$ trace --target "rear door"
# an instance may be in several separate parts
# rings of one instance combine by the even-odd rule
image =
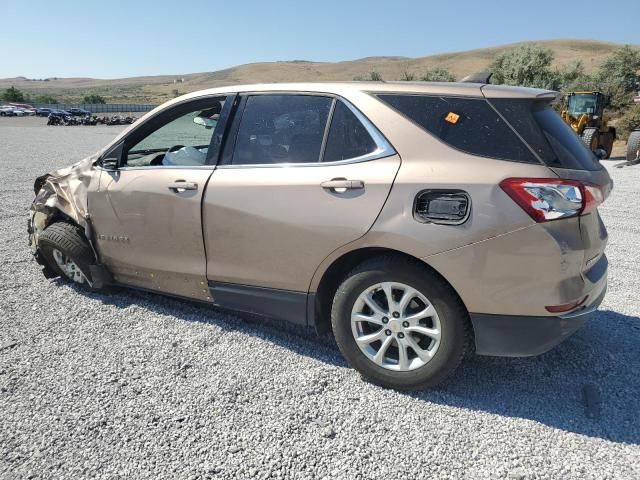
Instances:
[[[332,251],[364,235],[375,221],[388,195],[400,164],[400,158],[376,128],[353,106],[340,99],[321,94],[248,94],[242,99],[234,117],[220,164],[213,174],[205,195],[203,212],[207,263],[207,277],[213,283],[248,285],[295,292],[307,292],[314,270]]]

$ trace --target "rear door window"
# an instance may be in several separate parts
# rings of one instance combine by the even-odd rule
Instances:
[[[330,162],[358,158],[369,154],[373,152],[377,149],[377,145],[365,127],[358,119],[348,106],[341,101],[337,101],[333,114],[325,148],[323,159],[324,162]]]
[[[267,95],[250,95],[246,101],[239,124],[231,163],[237,165],[273,164],[284,163],[311,163],[319,161],[330,109],[333,99],[324,96],[304,95]]]
[[[377,97],[424,129],[452,147],[471,154],[499,159],[530,163],[540,163],[531,151],[484,99],[419,95],[384,94]]]
[[[553,167],[584,170],[597,170],[602,168],[594,155],[574,132],[546,102],[525,100],[497,99],[490,101],[496,108],[525,140],[547,165]]]

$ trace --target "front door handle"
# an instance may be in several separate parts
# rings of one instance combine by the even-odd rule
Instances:
[[[184,180],[177,180],[168,186],[169,189],[178,193],[181,193],[188,190],[198,190],[198,184],[194,182],[188,182]]]
[[[362,189],[364,188],[364,182],[361,180],[350,180],[343,178],[334,178],[334,179],[320,183],[322,188],[330,190],[334,192],[341,193],[347,190]]]

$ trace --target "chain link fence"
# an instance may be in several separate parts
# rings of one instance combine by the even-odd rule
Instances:
[[[136,112],[147,112],[158,106],[154,104],[54,104],[32,103],[32,105],[37,108],[47,108],[59,110],[67,110],[71,108],[80,108],[88,111],[92,113],[113,113]]]

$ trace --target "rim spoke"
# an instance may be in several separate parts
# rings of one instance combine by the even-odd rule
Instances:
[[[401,370],[405,370],[408,368],[409,364],[408,354],[407,352],[406,345],[404,341],[401,340],[396,342],[398,347],[399,357],[399,367]]]
[[[369,308],[373,311],[375,315],[381,316],[381,317],[386,315],[386,312],[384,312],[371,296],[368,292],[363,298],[364,301]]]
[[[389,312],[391,312],[395,309],[396,305],[395,300],[394,302],[392,291],[392,287],[390,283],[386,282],[381,285],[381,287],[385,294],[387,302],[387,307]]]
[[[393,338],[389,335],[383,342],[380,348],[373,358],[374,362],[380,365],[382,365],[384,362],[385,355],[387,350],[393,341]]]
[[[356,339],[357,342],[361,344],[367,345],[375,341],[380,340],[385,337],[384,330],[385,329],[380,329],[379,331],[369,334],[361,336]]]
[[[407,332],[411,332],[426,336],[438,340],[440,337],[440,331],[437,329],[430,328],[419,326],[407,327],[406,330]]]
[[[428,305],[426,308],[418,312],[405,317],[404,320],[412,322],[436,315],[436,311],[432,305]]]
[[[404,290],[403,295],[398,304],[398,309],[401,315],[403,315],[406,309],[417,293],[415,289],[409,287]]]
[[[353,313],[352,316],[352,322],[364,322],[382,326],[383,324],[380,316],[375,314],[370,316],[360,313]]]
[[[422,349],[413,339],[409,334],[405,338],[406,343],[416,354],[422,361],[426,363],[430,360],[432,356],[432,352]]]

